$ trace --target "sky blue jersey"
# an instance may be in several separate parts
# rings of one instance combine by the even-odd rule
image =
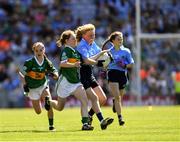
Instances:
[[[75,49],[81,54],[83,59],[91,58],[93,56],[99,53],[100,51],[101,53],[101,48],[94,42],[90,45],[89,46],[88,42],[86,42],[82,37],[82,39]]]
[[[134,59],[132,58],[131,51],[127,48],[126,48],[122,45],[119,50],[116,50],[113,46],[110,51],[112,55],[113,61],[108,65],[108,69],[114,69],[122,71],[127,71],[127,69],[125,69],[121,68],[118,64],[119,61],[123,61],[126,65],[134,63]]]

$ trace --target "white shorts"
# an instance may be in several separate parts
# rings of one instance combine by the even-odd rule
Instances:
[[[66,77],[65,77],[61,75],[59,78],[57,83],[56,84],[56,92],[59,97],[64,98],[65,98],[73,94],[73,93],[79,86],[83,86],[82,85],[79,81],[79,83],[71,83],[67,81]]]
[[[32,100],[39,100],[42,94],[42,93],[47,86],[49,89],[48,81],[46,81],[43,85],[37,88],[33,89],[29,89],[28,97]]]

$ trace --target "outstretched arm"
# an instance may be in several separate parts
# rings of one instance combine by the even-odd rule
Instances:
[[[23,74],[19,71],[18,72],[18,73],[20,77],[20,79],[24,86],[26,83],[26,82]]]
[[[24,96],[25,94],[26,96],[29,91],[29,89],[27,85],[23,74],[19,71],[18,72],[18,73],[20,77],[21,83],[22,81],[24,92]]]
[[[105,53],[107,53],[111,50],[102,50],[102,51],[95,55],[91,57],[91,59],[96,60]]]

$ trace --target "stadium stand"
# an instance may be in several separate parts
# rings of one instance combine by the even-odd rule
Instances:
[[[77,1],[75,0],[24,0],[1,0],[0,3],[0,79],[0,107],[22,107],[29,106],[27,99],[23,95],[20,80],[17,74],[17,67],[21,67],[23,62],[30,57],[32,52],[31,49],[32,43],[38,40],[43,41],[46,47],[48,56],[57,67],[58,65],[58,56],[59,50],[55,45],[56,36],[66,29],[74,29],[79,25],[90,22],[96,25],[96,37],[97,43],[101,46],[103,42],[111,32],[117,30],[122,31],[125,37],[125,45],[133,51],[135,51],[134,43],[135,29],[135,0],[90,0],[92,1],[82,0]],[[176,70],[180,71],[179,57],[180,59],[180,40],[167,39],[165,40],[148,40],[144,39],[142,42],[142,59],[141,72],[140,70],[142,81],[142,96],[173,96],[174,92],[174,84],[170,74]],[[141,0],[141,28],[143,33],[180,33],[180,0],[147,0],[145,1]],[[99,81],[105,90],[105,92],[109,95],[107,87],[107,81],[103,79],[101,71],[96,68],[95,71]],[[55,83],[52,79],[50,84],[52,91]],[[164,104],[173,104],[176,103],[171,101]],[[130,93],[127,89],[127,94],[132,98]],[[127,101],[126,104],[130,104]]]

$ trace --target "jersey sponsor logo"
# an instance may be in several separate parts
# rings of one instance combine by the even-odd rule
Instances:
[[[63,52],[62,55],[61,60],[66,60],[67,58],[67,56],[65,52]]]
[[[42,67],[37,68],[41,71],[45,68],[43,67]]]
[[[68,58],[68,62],[70,63],[74,63],[78,61],[78,59],[74,58]]]
[[[27,76],[31,77],[33,79],[40,80],[44,78],[45,77],[45,73],[35,72],[36,71],[31,71],[27,73]]]
[[[23,66],[23,71],[26,71],[27,69],[27,67],[25,66]]]

